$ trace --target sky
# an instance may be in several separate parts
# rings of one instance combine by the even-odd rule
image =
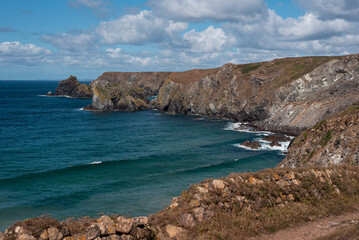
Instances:
[[[272,60],[276,58],[324,55],[343,55],[359,53],[359,0],[353,0],[31,0],[0,0],[0,80],[33,80],[37,79],[62,80],[73,74],[80,79],[94,80],[105,71],[182,71],[197,68],[209,68],[218,67],[229,62],[236,64]]]

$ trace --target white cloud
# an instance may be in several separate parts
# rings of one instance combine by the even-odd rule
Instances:
[[[208,28],[201,32],[196,32],[194,29],[188,32],[183,35],[183,39],[189,43],[190,51],[197,52],[218,52],[230,47],[235,43],[235,38],[227,34],[220,28],[214,28],[213,26],[209,26]]]
[[[97,33],[101,35],[106,43],[109,44],[123,43],[128,44],[142,44],[152,42],[159,42],[163,40],[165,31],[164,30],[167,26],[166,22],[162,19],[153,16],[151,11],[144,10],[135,15],[125,15],[118,19],[112,21],[106,22],[102,22],[96,29]]]
[[[241,21],[246,22],[257,21],[263,17],[266,13],[266,6],[263,0],[222,0],[151,0],[149,3],[156,15],[165,17],[169,19],[183,21],[198,21],[208,19],[218,21]]]
[[[42,36],[42,40],[43,40],[50,43],[61,50],[66,50],[75,52],[78,51],[90,50],[96,48],[97,48],[96,42],[97,38],[94,33],[79,32],[77,33],[69,33],[53,34]]]
[[[30,65],[47,62],[47,57],[51,54],[50,50],[43,48],[37,46],[32,44],[24,44],[17,42],[4,42],[0,43],[0,62],[3,62],[3,64],[9,64]]]
[[[311,12],[317,13],[321,19],[334,19],[339,18],[349,20],[359,20],[359,0],[296,0],[297,3],[308,11]]]

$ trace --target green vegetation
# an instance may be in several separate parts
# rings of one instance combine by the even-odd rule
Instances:
[[[328,130],[322,139],[321,144],[323,146],[325,146],[329,141],[332,137],[332,130]]]
[[[315,150],[312,150],[308,157],[308,160],[310,160],[313,156],[315,152]]]
[[[262,63],[249,63],[251,64],[246,64],[240,65],[237,67],[241,69],[241,73],[244,74],[246,74],[257,69],[262,66]]]

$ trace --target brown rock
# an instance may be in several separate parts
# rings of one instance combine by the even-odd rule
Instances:
[[[49,240],[62,240],[63,238],[63,234],[59,231],[60,230],[54,227],[50,227],[52,228],[47,229]]]
[[[212,184],[215,189],[224,189],[225,187],[224,181],[216,179],[217,180],[213,180]]]
[[[261,145],[259,141],[254,141],[252,142],[248,140],[240,144],[243,146],[253,149],[257,149],[261,147]]]
[[[202,222],[204,219],[204,215],[205,211],[203,207],[197,207],[199,208],[194,208],[192,211],[195,218],[196,219],[198,220],[196,221]]]
[[[36,240],[36,238],[27,234],[21,234],[15,239],[20,240]]]
[[[193,227],[195,225],[194,220],[194,218],[192,214],[186,213],[185,214],[181,214],[179,219],[179,223],[185,227],[188,228]]]
[[[42,234],[40,236],[39,240],[48,240],[49,238],[47,230],[44,230]]]
[[[94,239],[100,236],[101,232],[100,228],[96,225],[94,224],[92,225],[86,229],[85,234],[86,239]]]
[[[0,232],[0,240],[4,240],[5,235],[3,234],[5,233]]]
[[[105,216],[102,216],[97,220],[99,229],[100,229],[101,233],[101,235],[115,234],[116,232],[116,226],[113,220],[108,216],[104,215]]]
[[[167,224],[165,228],[167,233],[171,239],[172,238],[175,237],[179,235],[183,232],[184,229],[170,224]]]
[[[119,217],[118,219],[117,217],[116,232],[126,234],[130,232],[132,228],[133,224],[133,222],[123,217]]]

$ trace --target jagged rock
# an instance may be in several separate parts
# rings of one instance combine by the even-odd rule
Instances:
[[[173,238],[180,235],[182,232],[183,234],[184,229],[170,224],[167,224],[165,228],[167,233],[171,239],[172,238]]]
[[[27,234],[21,234],[15,239],[20,240],[36,240],[36,238]]]
[[[48,231],[46,230],[44,230],[40,236],[39,240],[48,240],[49,238]]]
[[[0,240],[4,240],[5,235],[3,234],[5,233],[0,232]]]
[[[116,232],[126,234],[130,232],[132,228],[133,224],[133,221],[127,220],[126,218],[122,217],[118,217],[117,220],[116,228]]]
[[[31,235],[32,233],[28,230],[23,227],[19,226],[17,226],[14,231],[16,235],[17,233],[18,235],[25,234]]]
[[[166,80],[160,89],[158,98],[155,105],[158,109],[174,114],[178,113],[187,114],[199,114],[222,117],[250,122],[261,129],[274,130],[296,134],[305,129],[312,126],[318,121],[329,115],[334,114],[353,103],[359,101],[359,87],[357,83],[359,78],[359,70],[356,66],[359,55],[351,55],[340,57],[312,57],[277,59],[269,62],[240,65],[232,65],[231,71],[226,63],[222,68],[202,70],[193,70],[177,73],[172,73]]]
[[[96,225],[92,225],[86,229],[85,234],[86,239],[94,239],[100,236],[101,232],[100,228]]]
[[[290,146],[286,158],[277,166],[284,167],[301,167],[320,166],[324,167],[339,164],[359,164],[359,153],[358,148],[359,144],[359,140],[358,136],[359,132],[359,104],[354,104],[338,114],[327,119],[319,122],[314,126],[301,133],[293,142]],[[321,172],[319,176],[323,176]],[[318,174],[314,171],[313,169],[314,174]]]
[[[121,235],[121,238],[119,239],[124,240],[134,240],[135,238],[133,236],[129,235],[123,235],[125,234]]]
[[[259,141],[254,141],[252,142],[248,140],[240,144],[242,145],[249,148],[253,149],[257,149],[261,147],[261,145]]]
[[[111,235],[109,236],[100,238],[103,240],[119,240],[122,238],[120,236],[116,235]]]
[[[70,76],[69,78],[60,82],[58,87],[56,88],[55,93],[54,95],[59,96],[69,96],[75,98],[90,98],[92,97],[92,93],[91,86],[90,86],[86,84],[81,84],[77,79],[75,76]]]
[[[49,240],[61,240],[63,239],[63,235],[59,230],[59,229],[52,227],[48,229],[47,229]]]
[[[217,180],[213,180],[212,183],[213,187],[216,189],[224,189],[225,187],[225,185],[223,181],[221,180],[215,179]]]
[[[195,225],[194,220],[194,219],[193,215],[188,213],[183,213],[185,214],[181,214],[179,219],[179,223],[185,227],[193,227]]]
[[[142,216],[140,217],[133,218],[131,219],[134,223],[134,225],[139,226],[143,226],[147,224],[148,224],[148,217]]]
[[[115,223],[109,216],[105,215],[103,216],[102,216],[97,220],[99,229],[100,229],[101,235],[105,235],[114,234],[116,233],[116,227]]]
[[[66,226],[62,226],[60,230],[64,237],[65,237],[70,235],[70,231],[68,227]]]
[[[199,208],[194,208],[192,211],[194,216],[197,221],[202,222],[204,219],[204,215],[205,211],[203,207],[197,207]]]

